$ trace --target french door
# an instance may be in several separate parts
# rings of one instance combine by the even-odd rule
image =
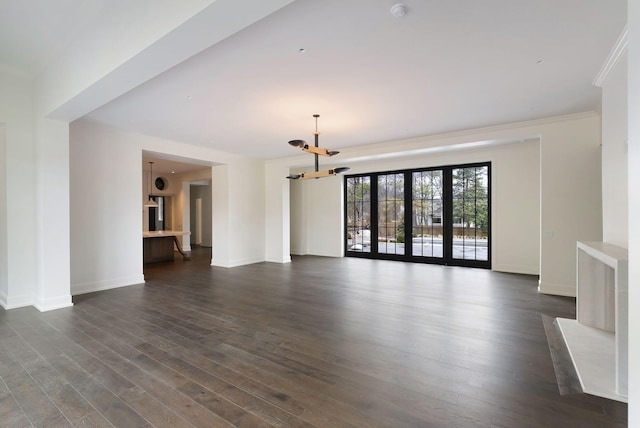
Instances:
[[[464,165],[345,176],[345,247],[347,256],[354,256],[490,268],[490,163]]]

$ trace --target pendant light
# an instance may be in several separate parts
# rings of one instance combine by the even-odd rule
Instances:
[[[158,203],[153,199],[152,189],[153,177],[152,167],[154,162],[149,161],[150,167],[150,171],[149,188],[148,201],[144,203],[144,207],[158,207]]]
[[[319,141],[318,122],[319,114],[312,115],[315,119],[314,146],[311,146],[303,140],[293,140],[289,141],[289,144],[306,152],[314,154],[315,158],[315,172],[311,172],[296,174],[292,174],[286,177],[289,179],[300,179],[323,178],[338,174],[350,170],[350,167],[339,167],[323,171],[319,171],[319,155],[330,157],[339,154],[339,151],[325,149],[319,147]]]

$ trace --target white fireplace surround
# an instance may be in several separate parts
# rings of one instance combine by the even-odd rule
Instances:
[[[628,250],[605,242],[577,242],[577,320],[558,318],[557,321],[577,372],[584,392],[624,402],[628,401]]]

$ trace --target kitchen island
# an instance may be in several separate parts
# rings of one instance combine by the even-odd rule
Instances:
[[[177,237],[180,236],[190,235],[191,231],[160,230],[162,231],[143,231],[143,263],[152,263],[170,261],[174,261],[174,245],[183,257],[186,261],[191,257],[190,252],[184,252]]]

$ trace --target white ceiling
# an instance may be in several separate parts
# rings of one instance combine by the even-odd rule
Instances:
[[[313,113],[319,113],[320,145],[335,149],[598,109],[600,97],[592,82],[626,22],[626,0],[406,0],[410,13],[399,19],[389,13],[393,0],[298,0],[267,17],[89,114],[91,118],[123,129],[265,159],[299,154],[285,142],[292,139],[313,140]],[[5,66],[30,68],[46,55],[47,46],[36,46],[41,33],[18,28],[2,28],[9,19],[3,16],[0,25],[0,57]],[[62,21],[69,29],[51,33],[51,45],[59,46],[82,28],[72,17],[56,11],[54,18]],[[90,18],[95,1],[59,0],[55,9],[72,9],[81,3]],[[26,35],[25,50],[5,40]],[[15,8],[24,2],[1,2],[0,17],[9,3]],[[31,0],[25,2],[42,8],[52,2]]]
[[[143,171],[150,171],[151,168],[149,162],[153,162],[153,169],[154,175],[159,174],[163,174],[168,176],[174,174],[179,174],[193,171],[201,169],[211,168],[211,164],[206,162],[200,162],[190,159],[179,158],[172,156],[149,152],[143,152],[142,163],[142,167]]]
[[[18,1],[2,0],[0,4],[0,68],[30,77],[36,74],[47,63],[52,60],[59,51],[68,45],[85,30],[96,22],[104,12],[103,6],[104,0],[22,0]]]

